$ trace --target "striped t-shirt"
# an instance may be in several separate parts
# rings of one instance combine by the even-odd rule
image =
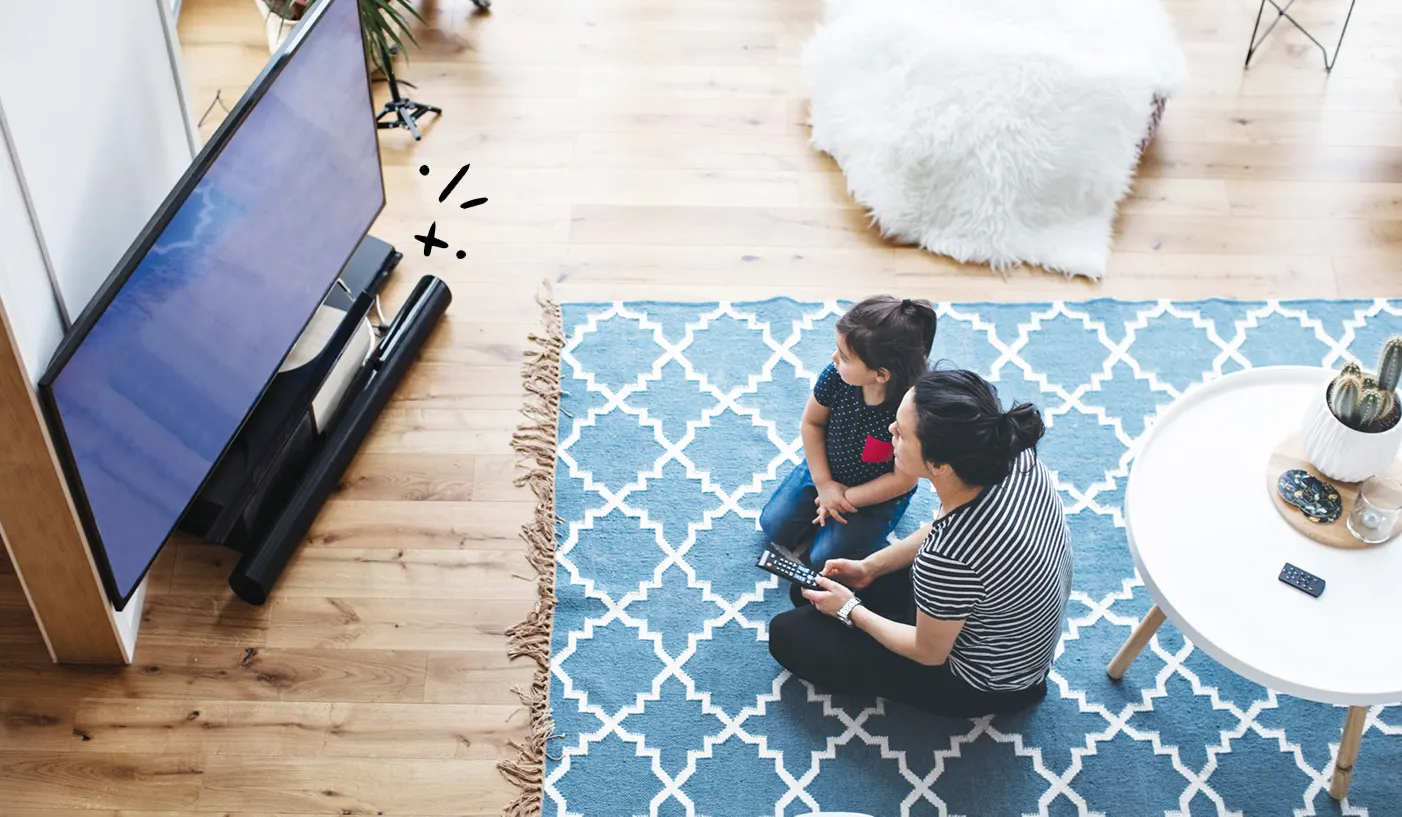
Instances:
[[[966,621],[947,659],[952,672],[975,688],[991,691],[1017,691],[1039,683],[1050,669],[1060,635],[1072,577],[1071,547],[1062,502],[1048,470],[1031,451],[1023,452],[1004,481],[985,489],[978,497],[935,521],[911,568],[916,607],[935,619]]]

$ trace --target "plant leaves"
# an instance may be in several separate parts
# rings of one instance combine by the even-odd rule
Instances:
[[[367,57],[376,66],[384,70],[384,52],[389,51],[391,40],[408,61],[408,51],[400,35],[401,31],[412,43],[418,43],[409,24],[394,6],[394,0],[359,0],[359,6],[367,41]],[[414,18],[422,22],[423,18],[407,0],[398,0],[399,4],[409,11]]]
[[[409,0],[398,0],[399,3],[417,20],[422,23],[426,23],[426,21]]]
[[[396,24],[413,40],[413,32],[400,14],[395,10],[391,4],[385,4],[383,8],[383,12],[391,17]]]

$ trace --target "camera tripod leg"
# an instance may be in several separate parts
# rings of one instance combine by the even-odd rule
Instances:
[[[402,126],[408,129],[411,133],[415,141],[421,140],[421,135],[418,129],[415,117],[412,113],[406,117],[403,107],[401,107],[398,112],[399,119]]]

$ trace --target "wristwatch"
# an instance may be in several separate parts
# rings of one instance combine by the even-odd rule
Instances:
[[[858,597],[853,596],[837,611],[836,618],[849,628],[854,626],[850,616],[853,610],[862,603]]]

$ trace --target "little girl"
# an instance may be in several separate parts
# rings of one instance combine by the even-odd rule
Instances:
[[[881,547],[906,510],[918,480],[895,472],[891,428],[903,397],[926,370],[936,331],[937,315],[928,302],[879,295],[856,304],[840,318],[836,331],[836,352],[819,377],[804,411],[801,427],[806,461],[796,466],[774,492],[761,513],[760,526],[771,542],[792,551],[810,532],[814,538],[805,561],[819,571],[827,560],[835,558],[860,559]]]

